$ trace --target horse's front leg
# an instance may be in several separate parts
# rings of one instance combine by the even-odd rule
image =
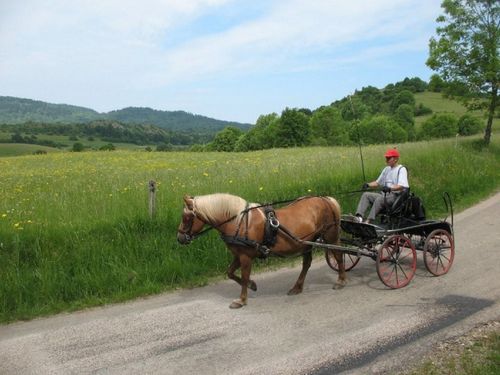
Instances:
[[[307,252],[303,254],[303,261],[302,270],[293,288],[288,291],[288,295],[295,295],[299,294],[303,291],[303,287],[306,276],[309,268],[310,268],[312,260],[312,253],[311,251],[307,251]]]
[[[239,256],[239,260],[241,271],[241,280],[240,278],[241,285],[241,289],[240,298],[233,301],[229,307],[233,309],[240,308],[247,304],[248,287],[253,283],[256,289],[255,283],[250,280],[251,267],[252,263],[252,259],[244,253]]]
[[[339,251],[334,251],[333,253],[338,265],[338,278],[335,284],[334,283],[333,289],[341,289],[347,284],[345,268],[344,257],[344,253],[343,253]]]
[[[235,274],[235,271],[239,269],[240,267],[240,261],[239,256],[235,255],[229,267],[227,272],[228,278],[235,281],[240,285],[242,285],[242,279]],[[256,291],[257,291],[257,287],[256,283],[252,280],[248,280],[248,286],[251,290]]]

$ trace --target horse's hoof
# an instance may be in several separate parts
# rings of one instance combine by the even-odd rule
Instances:
[[[244,303],[240,300],[235,300],[230,304],[229,308],[232,309],[238,309],[243,307],[247,303]]]
[[[292,289],[288,291],[287,295],[297,295],[303,292],[301,291],[303,290],[293,288]]]
[[[257,286],[255,282],[254,281],[250,281],[250,284],[249,282],[248,286],[252,291],[257,291]]]
[[[336,283],[335,285],[334,283],[333,289],[335,290],[339,290],[344,288],[345,284],[341,283]]]

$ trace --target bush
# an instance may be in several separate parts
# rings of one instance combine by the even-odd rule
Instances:
[[[458,133],[465,136],[470,135],[476,134],[481,132],[483,127],[480,119],[469,114],[466,114],[459,118],[458,125]]]
[[[104,151],[113,151],[117,148],[111,143],[107,143],[109,144],[104,145],[99,148],[99,150]]]
[[[75,142],[73,145],[72,150],[74,152],[80,152],[84,150],[84,146],[83,144],[79,142]]]
[[[420,138],[424,139],[437,138],[454,137],[458,132],[458,122],[457,118],[454,114],[444,113],[435,114],[429,119],[422,124],[421,133]]]
[[[420,104],[416,107],[414,112],[415,116],[421,116],[429,114],[432,114],[432,109],[424,105],[422,104],[424,103],[418,103]]]
[[[162,143],[157,146],[156,151],[163,152],[165,152],[172,151],[173,147],[171,144],[168,144]]]

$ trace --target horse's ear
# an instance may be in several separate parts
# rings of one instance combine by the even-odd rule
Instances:
[[[189,210],[193,210],[194,204],[194,197],[186,195],[185,194],[184,199],[183,197],[186,206]]]

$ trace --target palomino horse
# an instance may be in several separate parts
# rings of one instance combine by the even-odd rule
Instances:
[[[240,298],[231,303],[230,308],[239,308],[247,304],[247,288],[257,291],[256,283],[250,278],[252,259],[263,256],[263,249],[276,256],[286,256],[294,254],[302,254],[303,258],[302,270],[295,284],[287,294],[292,295],[301,293],[306,275],[312,260],[312,249],[310,245],[302,242],[319,240],[331,244],[338,244],[340,232],[340,207],[336,200],[330,197],[305,197],[297,199],[284,208],[276,209],[272,224],[277,230],[272,246],[263,247],[265,227],[267,218],[261,205],[247,203],[244,199],[233,195],[217,193],[216,194],[193,197],[185,196],[182,220],[178,229],[177,239],[182,244],[188,244],[201,232],[205,225],[218,230],[234,258],[228,269],[228,277],[241,285]],[[342,254],[334,251],[339,268],[339,277],[333,289],[341,289],[346,283],[345,271]],[[235,275],[237,268],[241,268],[241,278]]]

